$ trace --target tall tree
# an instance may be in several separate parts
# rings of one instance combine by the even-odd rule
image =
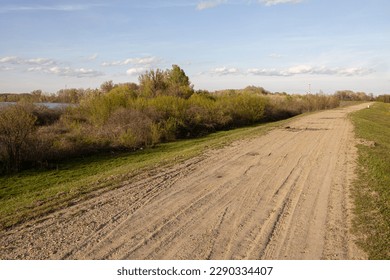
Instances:
[[[163,95],[165,92],[167,88],[167,81],[166,77],[167,73],[166,72],[159,69],[155,70],[151,70],[145,73],[140,75],[139,78],[140,90],[141,96],[148,97],[155,97],[159,95]]]
[[[193,87],[190,82],[189,78],[181,68],[177,65],[172,65],[172,69],[167,71],[167,84],[168,82],[169,95],[177,96],[178,97],[189,98],[193,93]]]

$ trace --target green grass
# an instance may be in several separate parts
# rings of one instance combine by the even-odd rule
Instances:
[[[123,181],[128,180],[143,171],[163,166],[168,166],[198,155],[211,148],[218,148],[228,144],[235,140],[259,135],[273,128],[289,121],[283,121],[228,131],[224,131],[212,134],[206,137],[163,144],[136,152],[94,156],[72,160],[59,165],[56,170],[42,171],[32,170],[22,172],[13,176],[0,177],[0,229],[8,228],[26,220],[32,219],[73,204],[79,201],[84,200],[94,195],[94,191],[99,190],[106,191],[119,187]]]
[[[355,126],[355,131],[358,137],[375,143],[375,145],[358,145],[359,157],[358,177],[355,183],[354,193],[356,217],[354,223],[354,229],[359,238],[359,245],[367,252],[370,259],[390,259],[390,104],[381,103],[377,103],[369,109],[365,109],[352,114],[352,119]]]

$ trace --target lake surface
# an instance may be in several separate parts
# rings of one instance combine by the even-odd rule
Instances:
[[[75,104],[65,103],[34,103],[34,105],[47,107],[48,108],[53,109],[62,108],[72,106]],[[16,105],[18,103],[14,102],[0,102],[0,108],[12,105]]]

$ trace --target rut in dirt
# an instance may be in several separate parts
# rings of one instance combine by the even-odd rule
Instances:
[[[123,187],[90,200],[52,214],[41,220],[22,225],[2,235],[0,242],[3,258],[32,259],[358,259],[366,257],[355,247],[349,228],[351,220],[350,186],[353,178],[356,155],[353,128],[347,117],[348,113],[367,106],[363,105],[315,113],[290,122],[288,126],[276,129],[263,136],[254,139],[238,141],[227,147],[213,151],[171,168],[160,171],[156,174],[144,174],[134,181],[125,183]]]

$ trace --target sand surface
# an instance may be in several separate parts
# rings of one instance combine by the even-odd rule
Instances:
[[[25,223],[5,232],[0,232],[1,259],[318,259],[361,259],[366,257],[354,244],[354,238],[350,231],[352,213],[351,208],[350,189],[354,174],[356,155],[353,127],[347,117],[347,113],[367,107],[362,105],[314,113],[297,119],[260,137],[238,141],[222,149],[214,150],[175,166],[139,175],[130,182],[125,182],[121,188],[100,195],[42,218]]]

